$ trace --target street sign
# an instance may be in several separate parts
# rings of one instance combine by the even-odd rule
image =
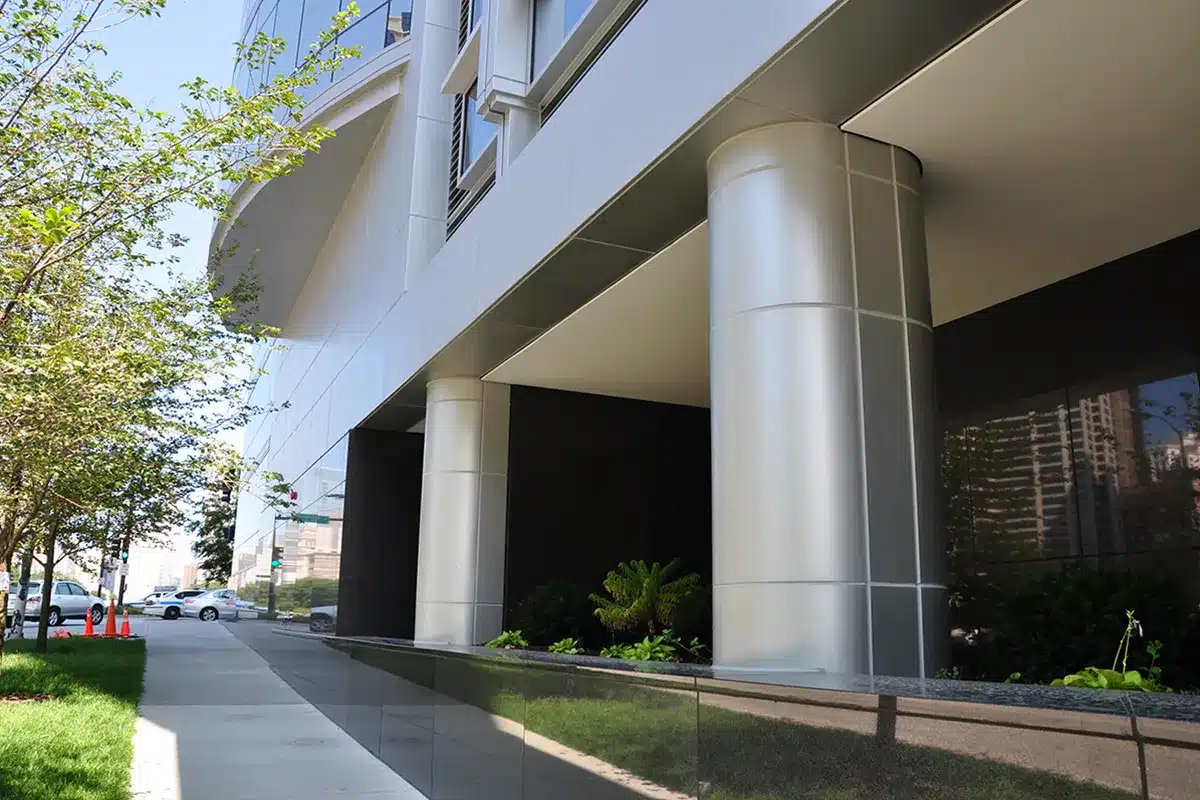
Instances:
[[[114,575],[110,572],[106,572],[101,579],[101,583],[102,587],[110,591],[114,591],[115,586]]]
[[[0,592],[9,591],[10,587],[10,574],[6,571],[0,571]]]
[[[124,562],[120,564],[119,570],[119,574],[124,577],[128,575],[128,563]]]

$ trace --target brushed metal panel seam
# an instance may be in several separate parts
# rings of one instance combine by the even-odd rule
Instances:
[[[916,411],[913,405],[912,370],[912,352],[908,324],[903,324],[904,366],[906,388],[907,426],[909,441],[910,474],[912,498],[914,542],[913,540],[916,583],[919,587],[922,581],[921,547],[921,524],[919,478],[916,462],[916,442],[914,422]],[[907,298],[906,265],[904,261],[904,235],[900,213],[899,190],[895,181],[896,171],[896,147],[890,146],[893,206],[896,234],[897,255],[900,273],[900,299],[902,316],[908,317]],[[919,589],[916,593],[919,677],[926,678],[924,617],[923,608],[923,593]]]
[[[871,517],[868,499],[869,495],[865,426],[865,400],[864,396],[861,329],[857,315],[859,300],[857,249],[851,246],[851,263],[856,314],[854,325],[855,347],[855,367],[858,379],[857,404],[856,410],[860,442],[862,509],[864,524],[864,569],[866,580],[866,598],[867,626],[866,637],[867,643],[868,675],[875,676],[873,593],[871,569]],[[851,242],[854,241],[855,223],[851,191],[852,187],[848,136],[843,140],[844,160],[846,167],[846,192]]]

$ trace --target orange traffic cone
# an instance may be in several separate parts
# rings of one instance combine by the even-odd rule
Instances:
[[[91,611],[90,608],[85,618],[85,629],[84,636],[89,638],[94,636],[94,630]]]
[[[116,637],[116,623],[115,600],[110,597],[110,605],[106,620],[104,635],[106,637]]]
[[[122,616],[120,632],[120,638],[128,638],[130,635],[130,624],[127,611],[123,606],[122,611]]]

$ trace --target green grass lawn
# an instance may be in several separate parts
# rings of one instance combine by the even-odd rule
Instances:
[[[129,795],[136,705],[142,691],[146,653],[144,640],[108,641],[75,639],[49,640],[49,652],[43,655],[32,653],[33,640],[6,641],[0,673],[0,697],[13,694],[50,694],[55,699],[29,703],[0,703],[0,798],[7,800],[125,800]]]

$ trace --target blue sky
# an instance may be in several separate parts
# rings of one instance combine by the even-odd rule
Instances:
[[[130,21],[105,30],[100,37],[109,53],[96,67],[103,73],[121,72],[120,91],[136,105],[171,111],[176,110],[189,98],[179,87],[183,82],[199,77],[224,85],[230,83],[242,9],[242,0],[169,0],[162,17]],[[202,276],[207,259],[207,248],[212,228],[212,219],[208,214],[188,207],[179,207],[169,227],[187,239],[187,245],[179,252],[182,270],[192,277]],[[224,432],[220,438],[241,449],[243,441],[242,430]]]
[[[101,37],[109,53],[97,66],[103,73],[122,72],[121,92],[137,105],[167,110],[176,110],[186,98],[179,85],[198,76],[224,85],[230,82],[242,5],[241,0],[169,0],[161,18],[129,22],[106,31]],[[167,549],[137,548],[131,560],[129,592],[135,597],[140,597],[161,580],[180,579],[184,565],[192,560],[189,534],[177,534]],[[182,207],[172,221],[173,230],[188,238],[188,243],[181,253],[181,266],[189,275],[200,276],[204,270],[212,221],[208,214]],[[229,432],[221,437],[240,448],[242,443],[241,430]]]
[[[102,37],[109,54],[98,66],[104,72],[122,72],[121,92],[137,105],[169,110],[177,109],[187,96],[178,88],[185,81],[200,77],[223,84],[230,83],[242,6],[241,0],[169,0],[161,18],[128,22],[104,32]],[[190,275],[200,275],[204,268],[212,221],[207,215],[191,209],[181,209],[171,226],[190,241],[182,254],[183,266]]]

